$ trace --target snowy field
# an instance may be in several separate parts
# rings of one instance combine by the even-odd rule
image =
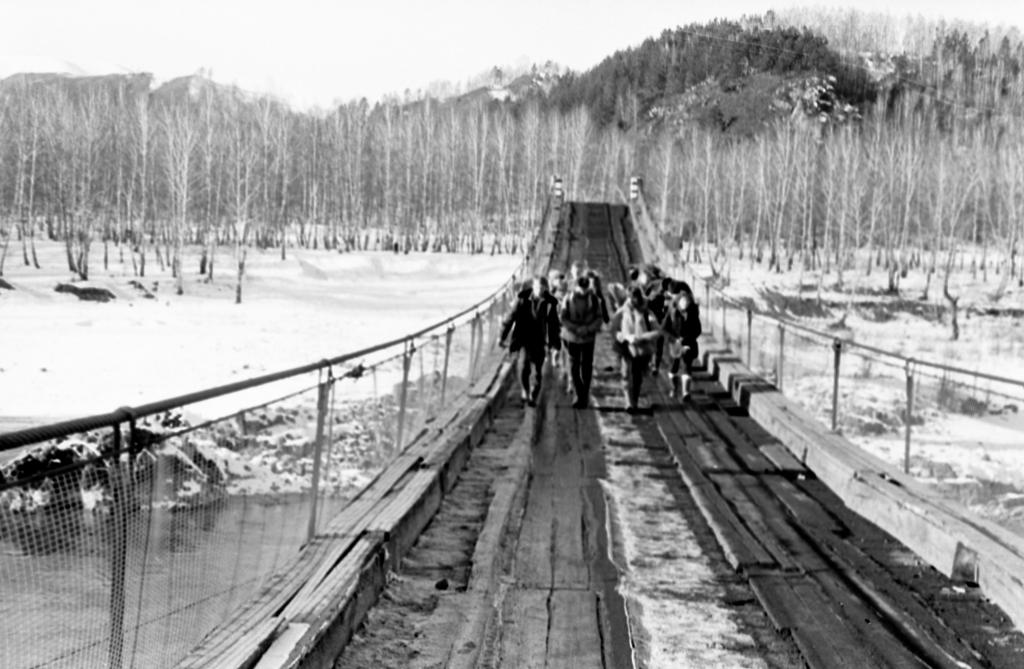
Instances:
[[[94,247],[90,285],[106,287],[118,297],[107,303],[87,302],[53,291],[57,283],[69,281],[61,245],[42,245],[40,251],[41,271],[23,266],[13,248],[3,277],[17,289],[0,291],[0,432],[44,421],[107,412],[121,406],[136,405],[281,370],[362,348],[425,327],[488,296],[518,268],[519,256],[428,254],[397,255],[379,252],[341,253],[291,250],[283,262],[278,250],[248,252],[242,305],[234,304],[233,258],[229,251],[218,255],[215,282],[205,284],[197,274],[198,251],[186,257],[185,296],[175,296],[169,270],[162,272],[150,256],[143,286],[155,296],[150,299],[128,283],[134,279],[130,262],[121,264],[112,248],[109,271],[102,271],[102,255]]]
[[[955,270],[950,283],[951,294],[960,297],[960,339],[952,342],[948,304],[942,295],[941,274],[933,276],[927,300],[921,299],[926,283],[924,272],[913,269],[901,283],[901,296],[886,295],[887,274],[876,269],[867,277],[860,262],[856,271],[845,271],[843,290],[838,289],[836,273],[768,272],[765,266],[734,260],[723,273],[728,277],[724,290],[728,297],[752,305],[756,312],[772,313],[845,340],[869,345],[907,357],[1024,382],[1024,290],[990,268],[987,277],[971,271],[968,257],[963,271]],[[1024,535],[1024,385],[993,383],[969,374],[945,373],[920,365],[914,369],[915,390],[909,470],[918,479],[931,483],[940,494]],[[906,374],[904,362],[852,347],[843,353],[840,377],[839,428],[847,439],[902,470],[905,457]],[[828,342],[788,333],[783,391],[829,426],[831,420],[833,355]],[[752,365],[757,372],[774,381],[778,346],[777,327],[755,317]],[[744,313],[730,309],[726,323],[734,346],[747,335]],[[717,309],[703,316],[720,334],[721,312]],[[698,276],[710,276],[710,266],[692,266]],[[698,289],[698,300],[704,301],[703,289]]]
[[[941,270],[932,276],[926,299],[922,299],[927,282],[926,273],[920,269],[912,269],[906,278],[900,279],[900,296],[886,295],[888,280],[885,269],[874,268],[869,276],[865,272],[865,258],[859,258],[855,269],[845,270],[841,290],[834,267],[830,273],[793,270],[781,273],[767,270],[767,264],[734,259],[717,267],[726,279],[725,294],[736,299],[750,299],[760,311],[780,311],[816,329],[824,330],[846,316],[840,335],[906,356],[1024,380],[1024,289],[1002,271],[999,275],[990,265],[988,272],[970,271],[972,256],[966,256],[964,270],[954,269],[950,282],[950,293],[959,299],[960,339],[952,342],[948,305],[943,296]],[[693,264],[692,269],[700,276],[711,276],[710,265]]]

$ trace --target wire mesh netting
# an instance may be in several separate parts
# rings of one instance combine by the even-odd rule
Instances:
[[[1006,529],[1024,536],[1024,516],[1020,500],[1024,498],[1024,413],[1024,383],[932,362],[915,360],[854,341],[754,311],[748,325],[746,304],[730,299],[692,273],[676,267],[676,271],[687,275],[698,294],[703,293],[702,316],[704,331],[726,345],[759,376],[775,384],[789,399],[809,412],[818,423],[845,436],[852,445],[927,483],[937,495],[967,506]],[[836,342],[839,346],[839,366],[836,374]]]
[[[900,439],[905,425],[906,401],[905,367],[898,359],[879,356],[855,347],[844,346],[841,352],[840,361],[838,412],[838,431],[852,439],[890,435]]]
[[[478,382],[491,380],[505,352],[498,346],[501,324],[518,287],[515,277],[492,297],[455,317],[358,360],[343,355],[344,367],[320,363],[312,373],[290,372],[237,389],[201,391],[203,398],[158,413],[124,410],[90,423],[106,427],[72,434],[65,426],[46,426],[60,438],[0,434],[0,485],[0,667],[172,667],[218,625],[230,620],[297,552],[433,421],[461,403]],[[555,235],[546,204],[543,220],[517,274],[519,279],[545,266]]]
[[[750,321],[751,333],[751,347],[748,365],[754,373],[771,382],[778,385],[779,331],[777,324],[771,321],[755,317]]]
[[[817,331],[796,319],[783,319],[769,313],[754,313],[748,347],[744,304],[727,297],[721,289],[719,276],[701,277],[694,266],[681,263],[681,255],[662,246],[657,253],[670,274],[686,277],[700,300],[703,331],[725,345],[759,375],[775,384],[790,400],[806,409],[824,428],[833,428],[833,397],[835,401],[835,428],[854,445],[913,475],[942,497],[967,505],[982,517],[1024,537],[1024,410],[1024,382],[931,361],[916,360],[849,339],[841,341],[838,375],[835,366],[835,338],[830,331]],[[989,347],[996,360],[1017,351],[1012,338],[993,333]]]
[[[5,585],[0,624],[5,642],[0,650],[1,666],[165,666],[186,653],[204,634],[250,597],[306,541],[305,526],[295,519],[309,517],[312,438],[316,431],[318,388],[314,386],[208,421],[178,411],[49,443],[14,456],[4,464],[3,518],[0,524],[0,579]],[[326,514],[338,511],[343,497],[323,503]]]
[[[829,425],[831,420],[832,398],[834,375],[834,353],[830,342],[823,341],[819,338],[809,336],[797,330],[787,329],[783,337],[781,372],[780,377],[785,394],[823,423]]]
[[[508,292],[463,320],[343,369],[331,369],[138,420],[3,453],[0,462],[0,580],[5,586],[0,608],[0,667],[164,667],[179,661],[210,631],[248,600],[406,446],[447,407],[455,406],[477,381],[492,377],[503,352],[497,345],[501,320],[510,303]]]

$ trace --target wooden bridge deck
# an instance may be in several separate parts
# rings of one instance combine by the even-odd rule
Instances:
[[[595,362],[594,409],[574,410],[555,379],[549,378],[539,408],[530,410],[501,398],[510,396],[508,376],[471,412],[464,439],[425,441],[422,450],[409,453],[403,471],[380,477],[378,488],[332,524],[333,536],[319,539],[316,550],[329,558],[327,567],[296,564],[297,573],[314,575],[314,585],[285,579],[280,589],[254,604],[262,614],[242,617],[246,629],[211,638],[204,648],[234,648],[232,666],[268,666],[374,667],[651,667],[640,638],[637,604],[621,594],[624,564],[611,562],[616,548],[600,480],[606,476],[608,445],[600,424],[610,420],[640,436],[639,447],[656,455],[694,512],[686,518],[718,542],[711,555],[759,608],[773,637],[760,636],[752,655],[769,666],[852,667],[1024,667],[1024,638],[1003,611],[988,602],[973,583],[954,582],[920,560],[892,536],[851,511],[799,457],[750,417],[720,380],[705,371],[698,373],[691,402],[670,401],[663,376],[647,383],[652,413],[626,417],[608,335],[601,335]],[[635,235],[624,206],[569,204],[555,244],[554,265],[584,258],[610,280],[620,279],[628,263],[640,261]],[[472,451],[489,444],[510,451],[501,472],[490,471],[487,511],[471,559],[434,550],[437,533],[471,526],[440,501],[480,495],[481,484],[460,487],[459,471],[469,480],[479,480],[473,467],[495,467],[493,458],[463,467]],[[428,575],[451,574],[458,587],[436,593],[430,579],[423,599],[404,606],[400,597],[385,597],[377,609],[391,607],[390,617],[364,616],[385,584],[387,567]],[[483,435],[480,416],[494,416],[504,428]],[[358,648],[341,650],[362,623]],[[198,649],[192,667],[210,659]],[[512,451],[526,457],[512,468]]]

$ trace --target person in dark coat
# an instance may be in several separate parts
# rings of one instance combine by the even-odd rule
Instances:
[[[592,378],[593,360],[596,335],[600,331],[603,321],[600,302],[596,294],[592,291],[589,279],[585,276],[579,276],[571,292],[565,299],[561,307],[559,315],[562,323],[561,335],[569,354],[570,373],[575,399],[573,407],[579,409],[586,408],[589,401],[589,392]]]
[[[668,343],[667,347],[671,363],[670,372],[672,384],[672,397],[687,399],[690,395],[691,379],[690,373],[693,363],[699,354],[698,338],[702,332],[699,309],[689,285],[681,281],[674,281],[670,284],[668,305],[665,317],[661,324],[661,330]]]
[[[543,277],[536,277],[531,284],[524,284],[523,289],[518,293],[516,303],[503,321],[500,339],[500,346],[508,346],[511,353],[519,352],[522,398],[529,406],[535,406],[540,392],[544,359],[548,348],[558,351],[560,347],[560,325],[557,302],[548,290],[548,280]]]

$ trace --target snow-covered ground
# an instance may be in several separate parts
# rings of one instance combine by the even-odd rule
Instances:
[[[756,312],[771,313],[842,339],[868,345],[906,357],[965,369],[967,373],[942,372],[926,365],[914,365],[914,407],[911,420],[910,474],[934,484],[934,490],[1024,535],[1024,385],[989,382],[970,373],[977,372],[1024,381],[1024,290],[990,270],[986,281],[981,272],[971,273],[969,257],[963,271],[955,270],[949,291],[960,298],[960,339],[952,342],[948,305],[942,295],[941,274],[933,276],[928,300],[922,300],[926,274],[914,269],[901,283],[901,297],[886,295],[887,273],[877,270],[865,277],[862,261],[856,271],[845,272],[843,290],[838,290],[836,273],[767,272],[766,265],[734,260],[724,273],[729,277],[723,290],[728,297],[753,305]],[[841,364],[838,427],[856,445],[901,469],[905,459],[906,371],[904,361],[853,347],[844,350]],[[790,330],[786,336],[784,393],[815,414],[823,424],[831,424],[833,357],[829,340],[806,338]],[[752,367],[775,382],[778,340],[776,325],[755,317]],[[745,316],[740,310],[728,310],[727,327],[733,345],[742,350],[746,334]],[[703,314],[704,320],[721,333],[721,312],[714,307]],[[710,266],[691,266],[697,276],[710,276]],[[706,300],[702,288],[697,288],[699,302]]]
[[[175,296],[169,271],[161,271],[150,256],[143,285],[155,295],[150,300],[128,283],[134,279],[130,262],[122,265],[112,247],[110,271],[102,271],[101,254],[94,248],[92,285],[109,288],[118,298],[108,303],[83,302],[70,295],[53,292],[56,284],[70,279],[59,244],[40,244],[41,271],[21,265],[18,250],[13,248],[3,275],[17,290],[0,290],[0,431],[52,419],[101,413],[261,375],[355,350],[423,328],[488,296],[518,268],[519,256],[489,255],[354,253],[290,250],[284,262],[277,251],[249,251],[241,305],[234,304],[233,259],[229,252],[218,254],[216,281],[205,284],[197,274],[198,256],[194,249],[186,258],[185,296]]]
[[[817,329],[824,329],[846,315],[842,336],[902,355],[1017,379],[1024,380],[1024,289],[1008,278],[1005,271],[997,275],[991,265],[986,277],[981,271],[971,272],[969,255],[963,270],[956,269],[951,276],[950,293],[959,299],[960,339],[952,342],[948,305],[943,295],[941,270],[932,276],[927,300],[921,299],[927,282],[926,272],[913,268],[906,278],[900,279],[900,296],[886,295],[888,281],[886,271],[876,267],[866,276],[864,258],[859,258],[856,268],[844,272],[842,289],[837,285],[838,277],[834,268],[829,272],[792,270],[780,273],[768,270],[767,262],[750,264],[749,258],[718,263],[716,267],[726,279],[725,292],[731,298],[752,300],[759,310],[780,312]],[[700,276],[711,276],[709,264],[693,264],[690,268]]]

